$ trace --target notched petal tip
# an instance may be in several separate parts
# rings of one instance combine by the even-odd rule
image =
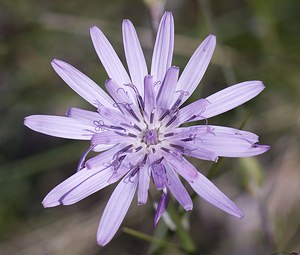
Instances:
[[[69,64],[61,60],[57,59],[54,58],[51,62],[52,67],[56,70],[56,68],[61,68],[62,70],[63,66],[64,65],[69,65]]]
[[[123,25],[132,25],[132,22],[128,19],[123,19],[122,24]]]
[[[193,209],[193,205],[187,205],[189,206],[185,206],[184,209],[187,211],[191,211]]]
[[[268,151],[269,149],[270,151],[271,146],[267,145],[255,144],[254,143],[253,148],[258,149],[258,153],[255,155],[259,155],[264,153]],[[253,156],[255,156],[254,154]]]
[[[47,197],[45,197],[45,199],[40,203],[42,204],[44,208],[48,208],[58,206],[63,204],[58,201],[49,201]]]
[[[97,241],[98,245],[103,247],[110,241],[105,240],[101,240],[97,239]]]
[[[90,27],[90,32],[98,30],[101,30],[95,25],[94,25]]]
[[[241,211],[240,211],[236,214],[238,215],[233,215],[239,219],[243,219],[245,216],[243,212]]]
[[[165,11],[162,17],[162,19],[166,17],[172,17],[173,19],[173,15],[171,11]]]

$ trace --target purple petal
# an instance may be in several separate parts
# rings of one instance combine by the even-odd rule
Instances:
[[[44,199],[42,203],[45,208],[49,207],[53,207],[61,204],[66,205],[73,204],[81,200],[105,187],[109,185],[108,180],[113,173],[111,169],[90,170],[84,169],[79,171],[61,183],[48,193]]]
[[[148,169],[149,169],[149,163],[147,163],[140,169],[139,174],[138,193],[138,203],[139,205],[146,204],[148,196],[148,191],[150,183],[150,173]]]
[[[173,17],[171,12],[165,12],[160,22],[155,43],[152,59],[151,70],[151,74],[153,75],[153,79],[154,83],[162,82],[167,70],[171,66],[174,44],[174,22]]]
[[[154,91],[153,78],[151,75],[146,75],[144,81],[144,101],[145,107],[146,119],[150,124],[150,116],[153,110],[156,106],[156,100]]]
[[[224,135],[231,135],[233,136],[242,138],[247,140],[251,142],[251,143],[255,143],[259,141],[259,137],[255,134],[251,132],[246,131],[228,127],[221,126],[209,125],[209,126],[211,130],[210,132],[215,135],[219,136]],[[203,127],[203,125],[198,125],[200,126],[193,126],[196,127]],[[205,126],[207,126],[206,124]]]
[[[105,86],[106,88],[109,93],[117,103],[131,103],[131,101],[129,97],[128,98],[128,93],[123,87],[121,88],[114,80],[110,79],[108,79],[107,81],[106,79]]]
[[[161,196],[158,204],[154,218],[154,227],[156,226],[159,220],[163,214],[166,210],[169,202],[169,194],[168,196],[167,191],[164,191]]]
[[[106,88],[117,104],[116,104],[113,106],[120,107],[121,107],[126,104],[130,106],[134,112],[136,116],[140,119],[142,118],[139,108],[134,104],[132,104],[132,100],[130,99],[128,95],[130,95],[128,90],[123,87],[121,88],[114,80],[110,79],[108,79],[107,81],[106,79],[105,86]]]
[[[111,78],[117,82],[120,86],[124,84],[128,84],[131,83],[130,79],[124,67],[112,46],[105,36],[99,28],[95,26],[94,26],[90,29],[90,33],[93,43],[93,44],[98,56],[104,67],[107,73],[109,78]]]
[[[189,121],[191,119],[193,120],[198,117],[199,118],[201,118],[206,109],[206,108],[210,103],[208,100],[204,99],[200,99],[180,109],[176,119],[168,128],[170,129],[178,126],[185,122]]]
[[[118,156],[118,153],[128,146],[128,144],[126,144],[122,143],[114,146],[110,149],[86,161],[86,164],[85,164],[88,169],[94,169],[106,167],[109,165],[108,163],[110,159],[112,159]]]
[[[230,110],[250,100],[259,94],[265,87],[261,81],[246,81],[248,82],[243,82],[229,87],[222,90],[206,98],[210,103],[210,104],[206,106],[205,111],[202,115],[203,117],[196,118],[195,120],[198,120],[212,117]]]
[[[95,152],[100,152],[105,151],[115,146],[113,145],[115,144],[100,144],[95,146],[91,149]]]
[[[200,147],[192,142],[190,144],[189,142],[177,141],[179,140],[172,142],[170,145],[173,149],[184,155],[193,157],[198,158],[203,160],[207,160],[217,162],[218,158],[218,156],[214,151],[208,150],[207,149],[203,147],[199,148]]]
[[[175,198],[181,205],[186,211],[192,210],[193,206],[193,203],[187,191],[178,177],[171,166],[168,165],[170,164],[165,164],[165,165],[167,172],[168,180],[167,187]]]
[[[69,108],[66,114],[68,117],[73,119],[77,121],[86,125],[93,126],[96,128],[96,124],[101,118],[101,117],[98,112],[94,112],[77,108]],[[99,131],[101,131],[100,129]]]
[[[188,181],[191,186],[199,196],[200,196],[208,202],[228,213],[236,217],[241,218],[244,216],[240,209],[223,193],[210,181],[204,176],[200,173],[199,172],[197,178],[192,181]]]
[[[191,181],[195,179],[197,177],[198,173],[198,172],[193,165],[180,155],[180,153],[175,152],[171,151],[167,152],[163,150],[160,150],[160,152],[164,158],[170,165],[172,165],[177,172],[178,173],[184,178]]]
[[[144,94],[144,78],[148,73],[147,67],[144,55],[139,41],[134,27],[130,20],[124,20],[122,25],[123,37],[123,41],[126,59],[132,82],[137,88],[141,96]]]
[[[126,141],[130,142],[130,141],[134,142],[136,139],[136,137],[131,137],[124,134],[124,137],[121,132],[117,134],[116,132],[112,131],[102,131],[104,132],[93,135],[91,142],[92,146],[94,146],[104,144],[114,144],[123,143]]]
[[[172,96],[175,92],[176,85],[178,78],[179,72],[179,68],[174,66],[173,66],[168,69],[164,79],[162,85],[161,85],[157,95],[157,105],[161,112],[165,111],[165,110],[169,109],[170,106],[173,100],[173,96]]]
[[[77,93],[91,104],[98,107],[99,103],[107,107],[112,107],[114,101],[93,81],[81,72],[72,66],[60,60],[54,59],[51,63],[53,68],[60,77]]]
[[[97,240],[100,246],[104,246],[111,240],[117,231],[123,220],[128,210],[134,196],[137,186],[137,177],[130,181],[126,181],[127,175],[117,186],[111,196],[107,204],[101,219],[98,230],[97,235]]]
[[[152,163],[150,169],[151,167],[151,170],[153,181],[157,189],[160,190],[164,189],[166,186],[168,181],[165,167],[163,163]]]
[[[137,124],[140,128],[144,128],[146,126],[145,123],[141,122],[139,122],[134,118],[130,115],[126,114],[126,118],[124,117],[124,113],[116,109],[114,109],[108,108],[103,106],[98,109],[98,111],[101,116],[105,122],[104,123],[106,126],[108,122],[109,123],[113,123],[114,126],[119,127],[125,126],[126,123],[126,129],[128,128],[134,130],[132,131],[136,131],[136,130],[133,125],[134,124]],[[133,122],[133,124],[129,124],[129,122]],[[128,116],[129,120],[127,118]]]
[[[216,37],[213,35],[209,35],[200,45],[194,53],[183,71],[178,82],[176,90],[178,91],[182,90],[188,92],[188,95],[183,98],[181,104],[185,102],[188,98],[194,91],[200,82],[209,64],[213,54],[216,44]]]
[[[199,147],[199,149],[203,148],[215,152],[218,156],[229,157],[246,157],[258,155],[263,153],[267,151],[270,147],[266,145],[253,144],[252,142],[242,137],[230,135],[225,135],[207,134],[195,139],[194,144]]]
[[[25,117],[24,121],[24,125],[33,130],[41,133],[57,137],[72,139],[83,140],[89,140],[92,138],[94,127],[87,125],[81,123],[71,118],[67,117],[60,116],[42,115],[33,115]]]
[[[141,150],[135,153],[128,153],[125,158],[122,162],[121,166],[117,169],[112,176],[109,181],[110,182],[114,182],[122,177],[129,172],[131,172],[131,170],[141,162],[144,157],[145,153],[144,150]],[[129,176],[129,181],[131,180],[132,176]],[[137,174],[133,175],[136,176],[136,175]]]

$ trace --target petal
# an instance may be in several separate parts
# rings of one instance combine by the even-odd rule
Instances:
[[[97,240],[100,246],[104,246],[111,240],[117,231],[123,220],[128,210],[134,196],[137,186],[137,177],[130,181],[126,180],[127,175],[117,186],[111,196],[107,204],[101,219],[98,230],[97,235]]]
[[[91,104],[97,107],[99,106],[99,103],[107,107],[112,107],[113,101],[97,84],[85,75],[75,68],[67,63],[60,60],[54,59],[51,63],[53,68],[60,77],[77,93],[83,98]]]
[[[190,196],[180,180],[177,175],[173,169],[169,164],[165,164],[166,169],[167,171],[168,181],[167,186],[170,191],[175,198],[181,205],[186,211],[192,210],[193,206],[193,203],[190,197]]]
[[[144,99],[146,118],[147,122],[150,123],[150,117],[153,110],[156,106],[156,99],[154,91],[153,78],[151,75],[146,75],[144,81]]]
[[[193,157],[198,158],[203,160],[207,160],[217,162],[218,158],[218,156],[215,152],[202,147],[200,148],[195,144],[194,143],[179,141],[175,141],[174,143],[170,143],[170,146],[175,150],[184,155]]]
[[[108,180],[113,173],[111,169],[109,168],[105,169],[91,170],[83,169],[79,171],[64,181],[57,186],[47,194],[42,203],[45,208],[49,207],[53,207],[61,204],[66,205],[73,204],[81,200],[105,187],[109,185]]]
[[[166,161],[171,165],[172,165],[177,172],[178,173],[184,178],[191,181],[195,179],[197,176],[198,172],[192,164],[182,157],[179,153],[172,151],[167,152],[164,150],[160,150],[160,152]]]
[[[126,174],[129,172],[132,172],[135,167],[136,166],[140,165],[140,163],[143,159],[145,155],[144,149],[134,153],[128,153],[122,162],[120,167],[114,173],[110,179],[109,181],[111,182],[115,182],[115,181],[120,179],[121,178]],[[128,177],[130,181],[131,180],[133,176],[129,175],[131,176]],[[136,175],[137,174],[134,174],[134,178]]]
[[[221,126],[209,125],[209,126],[211,129],[211,133],[218,136],[221,135],[230,135],[241,138],[245,139],[252,143],[255,143],[259,141],[259,137],[255,134],[251,132],[246,131],[228,127]],[[200,127],[204,125],[198,125],[200,126],[196,126],[196,127]]]
[[[187,96],[184,97],[181,104],[185,102],[188,98],[194,91],[200,82],[209,64],[213,54],[216,44],[216,37],[213,35],[209,35],[200,45],[194,53],[183,71],[178,82],[176,90],[178,91],[182,90],[188,92]]]
[[[161,196],[159,202],[157,206],[156,211],[154,218],[154,227],[156,226],[159,220],[166,210],[169,202],[169,194],[168,196],[167,191],[164,191]]]
[[[106,79],[105,86],[106,88],[109,93],[117,103],[129,103],[130,105],[131,101],[130,98],[128,96],[128,91],[126,91],[123,87],[121,88],[114,80],[110,79],[108,79],[107,81]]]
[[[205,112],[206,108],[210,103],[208,100],[204,99],[200,99],[180,109],[176,116],[176,118],[174,122],[168,126],[168,129],[171,129],[180,125],[185,122],[191,121],[197,118],[201,118],[203,116],[203,112]]]
[[[228,213],[236,217],[241,218],[244,216],[240,209],[222,192],[209,180],[203,175],[199,172],[197,178],[192,181],[188,181],[191,186],[199,196],[200,196],[208,202]]]
[[[163,163],[158,163],[155,162],[151,165],[150,170],[151,168],[151,173],[153,181],[158,191],[164,189],[167,184],[168,181],[165,167]]]
[[[122,143],[114,146],[110,149],[86,161],[85,165],[89,170],[94,169],[100,168],[104,168],[108,166],[109,160],[116,159],[114,158],[118,156],[118,153],[125,151],[124,148],[129,148],[132,146],[126,147],[129,145],[127,144]]]
[[[147,67],[144,55],[139,41],[134,27],[129,19],[124,20],[122,25],[124,49],[128,67],[132,82],[137,88],[141,96],[144,94],[144,78],[148,73]]]
[[[130,106],[136,116],[140,119],[142,118],[142,116],[138,107],[134,104],[132,104],[132,101],[129,96],[130,95],[128,90],[124,88],[119,86],[114,80],[110,79],[108,79],[107,81],[106,79],[105,86],[106,88],[115,101],[117,103],[113,105],[116,107],[117,107],[122,110],[122,109],[127,113],[128,113],[127,110],[124,110],[124,106],[126,105]],[[129,117],[132,117],[130,114]]]
[[[171,12],[166,12],[163,16],[159,25],[152,58],[151,71],[153,78],[154,83],[162,82],[167,70],[171,66],[174,44],[174,22],[173,17]]]
[[[71,118],[67,117],[60,116],[44,115],[33,115],[25,117],[24,121],[24,125],[35,131],[45,134],[57,137],[72,139],[83,140],[90,140],[94,132],[94,127],[87,125],[81,123]]]
[[[93,135],[91,142],[92,146],[94,146],[104,144],[115,144],[127,142],[130,143],[130,141],[134,142],[137,138],[135,135],[135,137],[127,136],[127,134],[119,133],[117,133],[113,131],[102,131],[104,132]]]
[[[79,108],[69,108],[66,114],[68,117],[73,119],[77,121],[87,125],[96,127],[95,122],[96,121],[100,121],[98,120],[102,117],[99,114],[99,113],[81,109]]]
[[[173,96],[172,96],[175,92],[176,85],[178,78],[179,72],[179,68],[174,66],[173,66],[168,69],[164,79],[162,85],[161,85],[157,95],[157,105],[160,110],[160,112],[166,111],[170,106],[173,100]]]
[[[209,134],[217,136],[231,136],[247,140],[252,143],[255,143],[259,141],[259,137],[255,134],[247,131],[237,129],[228,127],[211,125],[194,125],[196,126],[186,127],[180,127],[173,130],[172,136],[169,136],[167,139],[174,142],[175,141],[184,139],[189,138],[201,137],[201,136]]]
[[[200,117],[193,119],[198,120],[212,117],[230,110],[250,100],[259,94],[265,87],[261,81],[246,81],[248,82],[243,82],[229,87],[222,90],[206,98],[210,103],[210,104],[206,106],[205,111]]]
[[[147,161],[147,163],[140,169],[139,173],[138,192],[138,203],[139,205],[146,204],[148,196],[148,191],[150,183],[150,178],[149,165],[149,161]]]
[[[203,148],[215,152],[218,156],[229,157],[246,157],[258,155],[263,153],[267,151],[270,147],[266,145],[253,144],[252,142],[246,139],[242,138],[238,136],[226,135],[222,135],[209,134],[201,136],[200,138],[195,137],[194,143],[199,149]]]
[[[130,79],[124,67],[112,46],[108,40],[99,28],[95,26],[94,26],[90,28],[90,33],[93,44],[97,54],[105,69],[107,73],[109,78],[111,78],[117,82],[120,86],[124,84],[128,84],[131,83]]]

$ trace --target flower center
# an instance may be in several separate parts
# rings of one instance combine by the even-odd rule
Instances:
[[[157,131],[154,129],[150,129],[152,130],[147,130],[145,134],[144,135],[143,141],[148,145],[154,145],[158,143],[159,141]]]

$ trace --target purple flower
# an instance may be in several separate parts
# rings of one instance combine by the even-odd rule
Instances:
[[[174,42],[174,30],[173,15],[166,11],[160,23],[153,52],[150,75],[148,73],[146,62],[134,27],[129,20],[124,20],[122,28],[125,53],[130,77],[108,40],[95,25],[90,31],[93,44],[109,78],[104,84],[110,96],[85,75],[70,65],[60,60],[53,60],[52,65],[57,74],[76,92],[95,107],[97,112],[73,108],[69,109],[66,117],[57,116],[34,115],[25,118],[25,125],[38,132],[58,137],[83,140],[91,140],[91,146],[82,157],[76,173],[53,189],[43,200],[44,207],[73,204],[109,185],[119,181],[106,206],[98,229],[97,238],[99,244],[104,246],[112,239],[121,224],[137,189],[138,205],[147,203],[150,178],[161,193],[154,221],[155,225],[166,210],[170,192],[186,211],[191,210],[193,206],[191,198],[181,182],[179,176],[186,180],[196,193],[215,206],[240,219],[244,215],[237,206],[210,181],[195,168],[184,156],[193,157],[217,162],[219,156],[226,157],[245,157],[257,155],[267,151],[269,146],[257,144],[258,136],[249,132],[227,127],[210,125],[206,123],[209,118],[230,110],[248,101],[259,94],[265,88],[261,81],[249,81],[240,83],[222,90],[210,96],[180,108],[196,88],[203,76],[211,59],[216,43],[215,35],[209,35],[196,50],[180,76],[178,67],[171,66]],[[180,127],[183,123],[203,120],[205,124],[186,127]],[[91,150],[102,153],[86,161],[86,156]]]

